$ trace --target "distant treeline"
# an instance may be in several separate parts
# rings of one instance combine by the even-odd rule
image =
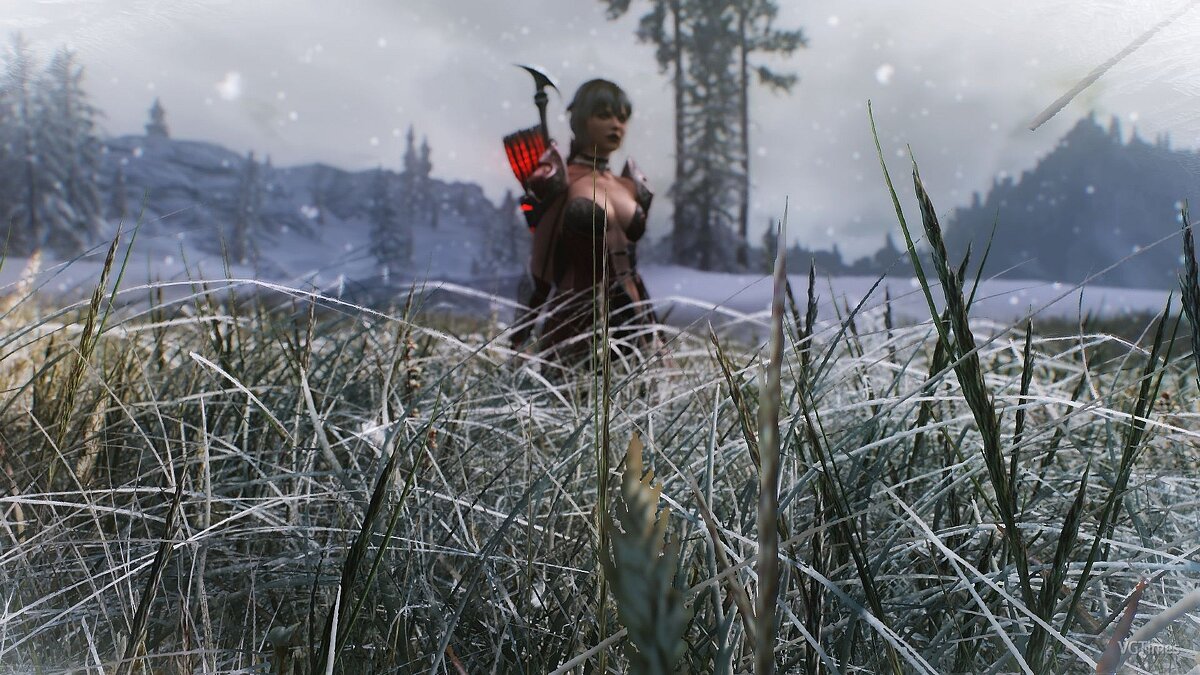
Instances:
[[[1120,286],[1166,288],[1175,286],[1179,260],[1180,211],[1184,200],[1199,198],[1200,153],[1172,148],[1169,137],[1164,135],[1148,143],[1134,130],[1127,141],[1115,117],[1105,129],[1092,115],[1080,120],[1048,155],[1018,177],[996,178],[986,195],[974,194],[971,205],[955,211],[946,233],[952,247],[961,251],[971,241],[979,251],[996,225],[987,269],[1007,277],[1077,282],[1101,273],[1110,266],[1117,266],[1097,277],[1098,283]]]
[[[41,69],[23,37],[13,36],[0,79],[0,216],[3,220],[8,254],[23,255],[37,248],[48,248],[63,254],[77,253],[96,239],[103,221],[101,193],[97,186],[102,147],[94,123],[99,113],[82,89],[83,68],[78,64],[74,53],[64,48],[57,51],[47,65]]]

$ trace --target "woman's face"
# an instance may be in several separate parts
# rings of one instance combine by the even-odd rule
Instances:
[[[582,147],[583,153],[594,154],[599,157],[607,157],[621,146],[626,130],[627,119],[625,115],[619,115],[607,108],[602,111],[593,115],[587,119],[586,128],[586,138]]]

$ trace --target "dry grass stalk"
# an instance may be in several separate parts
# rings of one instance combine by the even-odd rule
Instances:
[[[784,345],[783,328],[787,278],[785,228],[780,228],[774,277],[769,348],[769,359],[759,398],[759,469],[757,523],[758,540],[756,617],[755,662],[755,675],[772,675],[775,671],[775,645],[777,634],[776,622],[780,572],[779,561],[779,534],[778,530],[780,461],[779,418],[782,405],[781,378]]]

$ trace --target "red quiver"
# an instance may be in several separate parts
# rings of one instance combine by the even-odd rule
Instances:
[[[547,146],[541,126],[535,126],[530,128],[517,131],[505,137],[503,142],[510,167],[524,191],[528,178],[536,169],[540,159],[546,151]],[[542,216],[543,206],[527,192],[520,200],[520,207],[532,231]]]

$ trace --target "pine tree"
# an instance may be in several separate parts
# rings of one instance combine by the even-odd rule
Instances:
[[[436,200],[434,195],[431,174],[432,169],[431,152],[427,137],[423,136],[418,167],[419,171],[417,180],[419,211],[421,222],[427,223],[432,229],[436,229],[438,223],[437,218]]]
[[[738,125],[738,93],[734,67],[737,46],[732,28],[733,15],[726,11],[726,0],[689,0],[690,38],[687,43],[687,82],[685,86],[684,140],[689,149],[682,182],[674,188],[677,209],[681,203],[687,216],[686,229],[674,233],[674,252],[676,262],[704,270],[732,270],[736,268],[737,239],[735,233],[740,178],[737,136],[733,133]]]
[[[675,100],[675,127],[676,155],[675,176],[670,191],[674,207],[670,257],[678,264],[709,270],[735,268],[738,248],[732,228],[737,219],[738,177],[737,108],[738,94],[735,68],[736,44],[728,0],[649,0],[650,10],[639,20],[638,39],[655,45],[659,70],[672,69]],[[613,20],[628,11],[632,0],[603,0],[608,6],[608,16]]]
[[[83,69],[76,64],[74,53],[64,49],[56,53],[46,72],[43,84],[44,105],[42,118],[43,134],[42,166],[53,189],[44,196],[47,212],[52,214],[52,221],[48,223],[49,245],[57,250],[72,253],[82,250],[98,237],[103,221],[102,199],[98,185],[101,145],[95,131],[95,119],[99,113],[88,101],[82,86]]]
[[[409,223],[436,228],[438,223],[438,210],[437,199],[433,191],[433,184],[430,176],[432,168],[431,151],[427,138],[423,138],[420,148],[416,146],[414,129],[410,125],[406,137],[406,147],[403,157],[396,203],[402,218]]]
[[[145,132],[147,137],[164,139],[169,137],[168,128],[165,122],[165,111],[161,104],[159,99],[156,97],[149,111],[149,120],[145,126]]]
[[[118,221],[123,221],[128,218],[129,214],[128,205],[128,191],[126,175],[123,166],[118,165],[113,178],[113,183],[110,190],[110,196],[109,217]]]
[[[402,160],[402,169],[399,175],[398,184],[398,190],[395,203],[399,213],[411,222],[415,222],[418,218],[419,201],[419,188],[421,161],[415,143],[415,133],[411,124],[406,135],[406,147]]]
[[[769,220],[767,228],[763,231],[762,243],[764,254],[764,273],[771,274],[778,254],[778,230],[773,221]]]
[[[791,55],[797,48],[806,46],[807,42],[801,30],[781,30],[773,26],[779,10],[775,0],[741,0],[733,3],[737,19],[739,110],[739,124],[741,171],[739,190],[738,232],[739,236],[738,263],[743,269],[748,263],[748,235],[750,192],[750,134],[749,97],[751,70],[757,75],[759,82],[775,92],[789,92],[797,80],[795,74],[780,74],[766,66],[751,64],[751,55],[758,53]]]
[[[379,167],[373,183],[369,203],[369,216],[372,246],[385,281],[394,273],[407,268],[412,256],[412,234],[408,219],[404,217],[397,207],[397,203],[393,195],[391,182],[386,172]]]
[[[685,122],[685,89],[687,82],[685,73],[686,43],[690,38],[684,31],[687,22],[684,16],[684,4],[691,0],[649,0],[650,10],[640,18],[637,31],[638,40],[656,46],[655,57],[661,73],[671,70],[674,107],[674,177],[670,192],[674,207],[672,218],[672,259],[679,261],[678,243],[687,231],[689,220],[678,193],[680,187],[684,181],[685,168],[689,158],[689,148],[684,138]],[[600,0],[607,5],[607,16],[611,21],[622,17],[630,8],[632,0]]]
[[[323,165],[318,164],[314,169],[309,189],[311,204],[315,210],[315,219],[318,225],[325,225],[326,221],[327,201],[327,196],[330,192],[332,178],[328,176],[330,170]]]
[[[901,260],[901,251],[895,243],[892,233],[890,231],[886,234],[884,244],[874,255],[872,262],[874,272],[879,273],[886,271],[899,261]]]
[[[101,146],[95,130],[96,108],[89,103],[82,86],[83,72],[71,51],[59,49],[44,72],[36,75],[37,63],[21,35],[13,36],[0,85],[0,217],[7,229],[11,226],[10,253],[25,254],[46,246],[66,256],[80,252],[96,239],[103,221],[102,200],[97,186]]]
[[[262,202],[262,188],[254,152],[250,151],[240,180],[235,208],[232,237],[229,248],[229,255],[235,262],[246,263],[249,258],[254,234],[261,228],[260,217]]]
[[[773,90],[787,91],[796,78],[751,62],[756,53],[789,53],[805,43],[800,31],[780,31],[773,26],[778,9],[774,0],[648,0],[649,10],[638,23],[638,39],[656,45],[656,58],[661,72],[671,69],[675,101],[675,177],[670,193],[675,206],[671,241],[674,262],[709,269],[732,269],[748,265],[748,222],[750,197],[749,90],[752,73]],[[633,0],[600,0],[607,5],[609,19],[617,19],[628,11]]]
[[[0,176],[3,181],[0,203],[5,229],[13,228],[8,237],[11,254],[26,255],[46,244],[47,229],[42,197],[48,187],[45,175],[38,162],[41,111],[36,86],[34,57],[20,34],[15,34],[10,45],[3,82],[0,86],[0,105],[7,123],[3,129],[3,165]]]
[[[508,189],[494,216],[481,223],[482,234],[480,247],[472,263],[473,273],[478,276],[493,277],[509,271],[519,266],[518,253],[516,242],[520,233],[520,217],[519,204],[516,196]]]

